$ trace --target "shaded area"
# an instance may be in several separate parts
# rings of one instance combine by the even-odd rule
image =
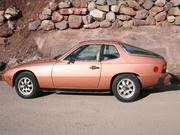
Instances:
[[[3,62],[0,62],[0,71],[3,71],[6,67],[7,64]]]
[[[171,73],[172,79],[170,85],[166,86],[156,86],[153,88],[148,89],[141,91],[141,93],[139,99],[142,99],[146,97],[151,94],[154,94],[164,92],[176,91],[180,90],[180,77],[176,76],[172,74]]]

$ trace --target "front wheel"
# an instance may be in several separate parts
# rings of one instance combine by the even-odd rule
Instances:
[[[23,98],[33,98],[37,96],[39,92],[39,87],[36,79],[34,75],[30,72],[23,72],[21,73],[16,77],[15,82],[15,88],[18,95]]]
[[[112,85],[112,91],[116,98],[121,101],[124,102],[131,102],[137,100],[138,97],[140,93],[140,83],[138,79],[135,75],[127,74],[122,74],[124,75],[120,75],[115,78]]]

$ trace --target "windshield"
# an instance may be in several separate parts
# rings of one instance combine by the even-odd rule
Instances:
[[[58,59],[69,51],[73,48],[74,48],[74,46],[69,49],[66,49],[63,53],[58,55],[53,58],[53,59],[57,60]]]
[[[141,48],[136,47],[125,43],[121,43],[122,47],[129,53],[131,54],[142,55],[146,55],[156,57],[162,57],[160,55],[155,53],[151,51],[145,50]]]

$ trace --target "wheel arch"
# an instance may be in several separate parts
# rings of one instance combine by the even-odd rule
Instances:
[[[128,75],[127,74],[131,75],[135,75],[137,78],[140,84],[141,89],[142,87],[142,83],[139,77],[140,77],[138,74],[130,72],[125,72],[123,73],[119,73],[113,76],[111,80],[110,86],[110,90],[112,90],[112,85],[115,78],[120,75],[126,75],[124,74]]]
[[[37,78],[33,72],[29,70],[21,70],[17,72],[16,72],[13,77],[12,81],[12,85],[14,88],[15,84],[15,80],[18,75],[24,72],[28,72],[32,74],[33,74],[33,75],[35,78],[39,86],[39,84]]]

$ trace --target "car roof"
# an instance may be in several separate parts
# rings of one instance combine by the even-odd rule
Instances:
[[[85,40],[87,41],[82,41],[78,43],[81,44],[102,44],[100,43],[105,44],[119,44],[119,41],[113,40]]]

